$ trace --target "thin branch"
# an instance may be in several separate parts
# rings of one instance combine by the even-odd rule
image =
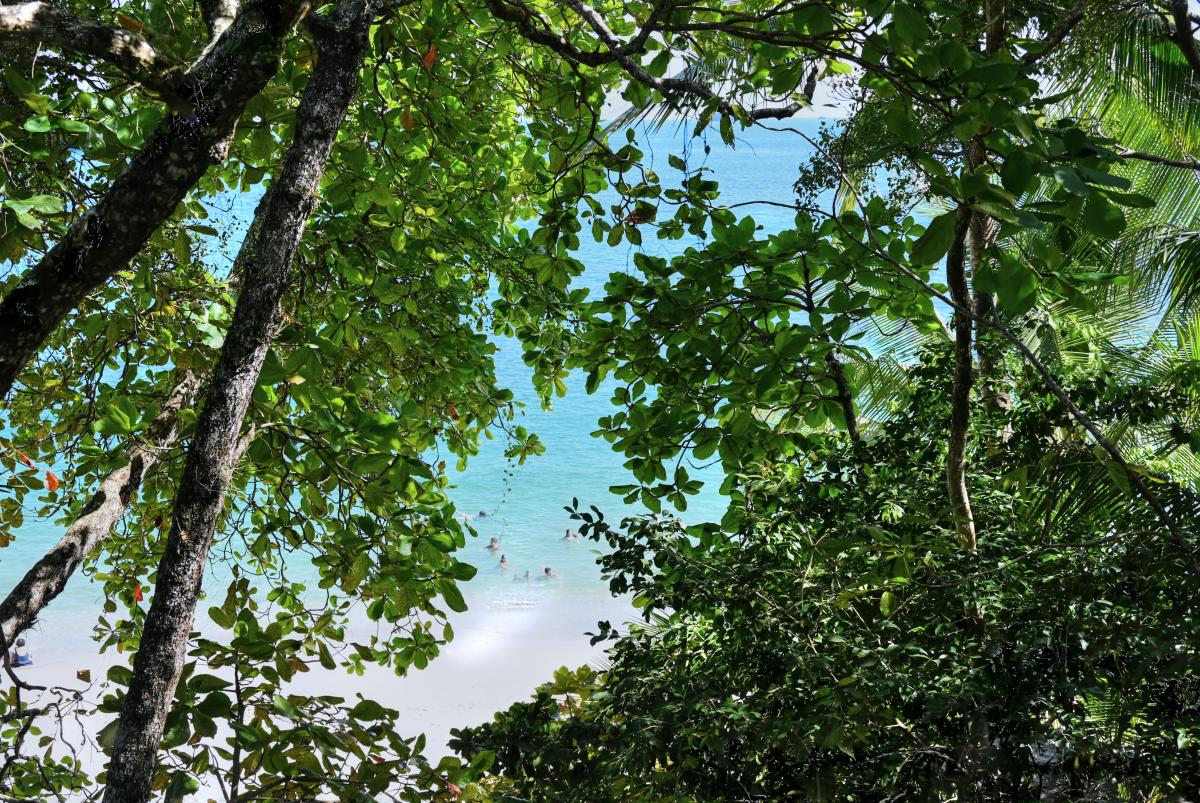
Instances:
[[[1042,58],[1054,51],[1066,38],[1081,19],[1086,5],[1086,0],[1078,0],[1072,9],[1068,12],[1058,27],[1054,29],[1046,39],[1041,41],[1043,46],[1037,51],[1026,53],[1021,60],[1022,65],[1031,66]]]
[[[1186,169],[1200,171],[1200,162],[1192,160],[1176,159],[1170,158],[1133,150],[1123,150],[1118,152],[1121,157]]]
[[[658,78],[647,72],[640,62],[629,54],[628,45],[620,42],[598,17],[592,28],[606,45],[608,50],[584,51],[571,44],[562,34],[555,32],[547,19],[520,0],[488,0],[488,6],[498,18],[514,23],[519,34],[529,41],[546,46],[573,62],[589,66],[617,63],[635,80],[665,95],[680,93],[713,103],[720,112],[753,121],[758,120],[787,118],[811,104],[815,85],[815,76],[806,82],[802,99],[785,105],[750,109],[729,101],[701,81],[678,77]],[[633,41],[644,40],[652,26],[657,24],[659,7],[657,6],[649,22],[640,30]],[[573,0],[569,2],[587,21],[590,8]]]
[[[173,389],[143,438],[130,445],[127,452],[128,462],[108,475],[61,540],[34,565],[16,585],[0,605],[0,638],[8,644],[33,623],[44,608],[62,591],[77,568],[106,539],[145,479],[159,461],[163,451],[172,448],[180,437],[178,412],[192,406],[202,382],[189,372]]]

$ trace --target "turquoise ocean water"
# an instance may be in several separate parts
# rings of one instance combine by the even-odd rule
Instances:
[[[539,435],[547,451],[517,467],[505,458],[503,437],[487,442],[465,471],[455,477],[451,495],[461,511],[472,514],[482,510],[488,515],[471,522],[480,537],[469,542],[462,557],[480,568],[479,574],[464,589],[471,605],[540,604],[571,596],[605,593],[595,561],[597,545],[590,541],[564,542],[561,537],[572,524],[563,509],[575,496],[584,505],[596,504],[613,520],[630,511],[607,488],[630,481],[621,456],[612,452],[607,442],[590,436],[599,417],[610,413],[611,384],[587,396],[582,375],[571,376],[566,397],[555,399],[552,411],[542,411],[530,384],[530,370],[523,364],[518,344],[498,340],[497,375],[526,404],[524,425]],[[808,159],[812,149],[796,134],[755,129],[741,133],[732,149],[724,145],[714,130],[702,141],[690,143],[689,166],[707,165],[721,185],[724,204],[762,200],[789,203],[799,166]],[[41,637],[87,637],[98,611],[99,587],[78,576],[42,616]],[[0,551],[0,587],[8,589],[61,534],[61,526],[29,518],[12,545]],[[626,244],[613,248],[587,240],[578,255],[587,268],[580,282],[598,294],[611,272],[633,271],[634,248]],[[677,182],[680,174],[667,165],[667,153],[679,152],[691,129],[670,124],[656,131],[639,131],[639,145],[665,185]],[[726,504],[711,481],[700,495],[692,498],[684,519],[690,523],[720,518]],[[790,224],[793,212],[779,207],[756,205],[737,208],[739,216],[751,214],[767,233],[779,230]],[[253,212],[253,199],[231,203],[224,222],[232,232],[244,228]],[[695,241],[661,242],[648,235],[641,249],[662,256],[680,252]],[[528,569],[536,575],[548,565],[562,578],[550,583],[513,581]],[[485,549],[490,538],[498,537],[512,567],[506,572],[497,568],[498,556]],[[812,134],[820,121],[812,118],[789,123]]]

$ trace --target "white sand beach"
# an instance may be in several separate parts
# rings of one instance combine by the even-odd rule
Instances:
[[[546,588],[537,593],[497,599],[495,594],[468,595],[469,611],[452,616],[455,638],[427,668],[399,677],[389,670],[371,666],[362,677],[313,665],[312,671],[299,676],[291,688],[296,693],[339,695],[351,700],[359,693],[401,712],[405,735],[427,735],[426,756],[434,761],[449,752],[445,747],[452,728],[482,723],[514,702],[529,699],[537,685],[550,679],[559,666],[575,667],[601,659],[603,645],[591,646],[585,632],[594,631],[597,620],[608,619],[615,624],[629,620],[634,613],[627,600],[612,598],[601,591],[585,592]],[[76,609],[49,607],[40,623],[26,634],[35,664],[19,670],[28,683],[84,689],[87,685],[76,678],[80,670],[90,671],[95,692],[109,667],[126,659],[111,650],[101,655],[91,636],[92,620]],[[104,756],[89,747],[80,754],[86,765],[98,770]],[[99,717],[84,719],[86,730],[94,733],[107,722]],[[77,745],[82,739],[78,724],[63,734]],[[202,613],[199,627],[213,626]],[[352,637],[366,636],[366,626]]]

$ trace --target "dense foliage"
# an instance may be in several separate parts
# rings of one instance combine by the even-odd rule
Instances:
[[[818,436],[803,439],[802,455],[746,480],[745,517],[736,532],[701,526],[684,530],[674,518],[640,517],[615,530],[596,512],[578,511],[584,530],[613,549],[602,561],[614,591],[633,592],[646,620],[615,641],[603,676],[563,676],[530,704],[518,704],[492,724],[460,732],[456,746],[468,755],[491,750],[512,794],[523,799],[846,800],[945,799],[1189,799],[1197,793],[1200,690],[1195,673],[1197,611],[1189,556],[1154,536],[1154,516],[1126,504],[1088,504],[1086,486],[1107,471],[1083,441],[1058,436],[1070,422],[1065,410],[1029,376],[1017,384],[1023,403],[1006,441],[985,446],[998,421],[983,419],[972,456],[977,523],[989,535],[973,556],[955,547],[953,518],[940,480],[948,406],[946,351],[926,355],[898,412],[866,445]],[[1149,403],[1144,387],[1107,375],[1081,395],[1098,421],[1174,422],[1185,402]],[[1189,488],[1160,486],[1175,510],[1196,516],[1200,499]]]
[[[101,644],[133,658],[84,695],[13,681],[0,706],[0,795],[15,799],[178,800],[204,786],[229,800],[523,795],[539,799],[1191,797],[1197,793],[1193,588],[1196,575],[1200,325],[1196,307],[1200,56],[1187,3],[911,0],[639,2],[201,0],[197,3],[36,1],[0,6],[0,257],[9,267],[0,290],[1,547],[17,536],[28,509],[62,521],[67,533],[0,603],[0,648],[6,649],[83,567],[104,585]],[[689,468],[716,463],[731,503],[723,521],[682,531],[668,516],[612,529],[594,509],[585,528],[614,549],[604,562],[617,592],[634,591],[649,620],[613,641],[611,672],[562,673],[551,690],[571,694],[562,720],[544,695],[459,740],[473,761],[428,764],[397,713],[378,703],[293,693],[292,680],[310,667],[425,669],[447,639],[473,569],[455,554],[469,535],[444,493],[452,472],[497,434],[517,462],[542,451],[493,369],[494,336],[518,337],[547,403],[573,368],[616,392],[597,432],[626,457],[632,480],[615,491],[655,513],[683,508],[701,486]],[[683,115],[696,142],[710,130],[731,147],[747,126],[774,126],[804,154],[793,196],[726,204],[697,147],[681,146],[656,173],[639,131]],[[572,285],[581,237],[634,249],[633,267],[592,296]],[[111,762],[103,772],[77,762],[65,721],[76,714],[117,715],[99,733]],[[812,134],[786,122],[824,93],[837,98],[845,118]],[[783,231],[762,232],[753,205],[785,206],[795,217]],[[366,642],[347,636],[355,615],[380,624]],[[647,240],[680,241],[664,257]],[[317,589],[296,578],[310,563]]]

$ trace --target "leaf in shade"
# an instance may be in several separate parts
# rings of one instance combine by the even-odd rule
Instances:
[[[435,44],[430,44],[420,61],[422,67],[427,70],[431,70],[435,62],[437,54],[437,48]]]

